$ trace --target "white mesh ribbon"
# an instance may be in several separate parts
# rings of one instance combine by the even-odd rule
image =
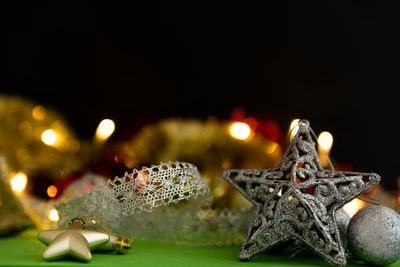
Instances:
[[[80,217],[97,218],[104,222],[112,222],[123,217],[138,214],[144,211],[150,212],[154,208],[161,206],[167,206],[172,203],[177,203],[183,200],[188,200],[202,196],[211,199],[211,194],[207,185],[198,172],[197,167],[189,163],[175,162],[169,162],[147,168],[149,167],[144,167],[140,170],[135,170],[131,173],[127,173],[122,177],[117,177],[113,180],[108,180],[106,185],[102,186],[88,194],[58,206],[60,212],[61,218],[60,224],[67,224],[73,217]]]
[[[122,177],[117,177],[113,180],[108,180],[106,184],[87,194],[58,206],[60,217],[59,226],[66,226],[73,218],[78,217],[82,218],[86,224],[96,224],[115,232],[126,236],[164,242],[170,242],[178,244],[192,244],[203,245],[240,243],[243,235],[245,213],[241,211],[233,211],[210,208],[212,197],[209,188],[193,164],[178,162],[169,162],[150,167],[144,167],[140,170],[135,170],[131,173],[127,173]]]
[[[108,180],[108,187],[113,190],[114,195],[123,208],[122,213],[125,217],[145,211],[150,212],[153,208],[179,202],[186,199],[196,198],[199,196],[211,196],[210,191],[207,185],[200,175],[196,167],[192,164],[179,162],[169,162],[157,166],[153,166],[149,168],[145,167],[140,171],[136,170],[129,174],[127,173],[122,177],[116,177],[114,181]]]

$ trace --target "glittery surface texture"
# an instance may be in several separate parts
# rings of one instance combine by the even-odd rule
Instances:
[[[233,186],[257,207],[257,213],[250,227],[248,234],[239,254],[239,259],[243,261],[250,260],[253,256],[276,246],[291,239],[299,240],[316,253],[332,264],[342,266],[346,265],[346,254],[341,241],[336,219],[336,210],[353,199],[379,183],[380,179],[379,175],[372,173],[362,173],[327,170],[322,168],[316,149],[315,135],[309,126],[309,121],[303,120],[299,122],[299,129],[289,146],[279,166],[275,169],[255,170],[228,170],[223,173],[223,178]]]
[[[400,215],[395,211],[387,207],[377,205],[364,208],[353,217],[349,224],[347,235],[348,235],[349,248],[352,253],[360,259],[369,264],[383,266],[397,261],[400,257]]]

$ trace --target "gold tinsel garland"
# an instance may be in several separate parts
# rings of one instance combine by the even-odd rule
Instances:
[[[25,229],[25,228],[33,226],[32,222],[24,212],[23,208],[20,202],[14,195],[8,183],[9,170],[4,158],[0,155],[0,237],[4,236],[8,236],[16,233]]]
[[[134,138],[123,145],[121,151],[123,161],[128,168],[139,168],[144,165],[149,165],[160,162],[177,161],[191,162],[197,166],[210,188],[214,199],[214,207],[237,207],[250,206],[247,201],[238,194],[225,182],[218,181],[224,169],[237,168],[271,168],[277,165],[281,157],[281,150],[279,145],[256,133],[250,138],[246,140],[238,140],[232,137],[229,132],[230,122],[220,122],[213,118],[203,121],[192,119],[188,120],[171,118],[163,120],[155,124],[145,126]]]
[[[86,144],[77,140],[73,132],[67,125],[63,117],[56,112],[50,109],[36,104],[28,100],[14,96],[0,95],[0,154],[6,158],[11,170],[16,171],[22,171],[28,174],[36,174],[45,173],[47,177],[55,180],[60,178],[63,174],[79,170],[85,163],[88,158],[88,149]],[[48,129],[48,144],[45,143],[46,140],[44,134]]]

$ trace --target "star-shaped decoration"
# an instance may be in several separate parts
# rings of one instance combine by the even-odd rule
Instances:
[[[299,124],[299,129],[289,146],[278,168],[261,170],[228,170],[224,172],[223,177],[228,182],[257,207],[257,211],[239,255],[240,261],[248,261],[252,257],[284,242],[291,240],[299,240],[330,263],[341,266],[346,265],[346,255],[340,237],[340,233],[337,226],[335,211],[345,204],[376,185],[380,182],[380,176],[374,173],[366,173],[326,170],[322,168],[316,149],[315,135],[311,129],[307,120],[301,120]]]
[[[78,220],[73,220],[68,228],[42,231],[38,234],[38,239],[49,247],[42,253],[42,259],[50,261],[62,259],[70,255],[72,257],[78,260],[86,262],[90,261],[92,257],[91,255],[91,251],[102,246],[107,243],[110,239],[108,234],[101,232],[92,230],[84,229],[84,224]]]

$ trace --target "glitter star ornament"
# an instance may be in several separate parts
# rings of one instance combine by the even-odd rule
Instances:
[[[43,252],[42,257],[45,260],[50,261],[59,260],[70,256],[80,261],[87,262],[91,260],[91,250],[94,250],[106,244],[110,239],[109,235],[105,233],[97,231],[85,229],[85,227],[82,220],[78,219],[71,221],[69,228],[41,231],[38,235],[38,239],[45,244],[48,245],[47,249]]]
[[[261,170],[228,170],[223,173],[223,178],[227,181],[256,206],[257,211],[239,255],[240,261],[248,261],[254,256],[280,244],[292,240],[299,240],[327,261],[335,265],[342,266],[346,265],[346,254],[342,244],[335,213],[337,209],[379,183],[381,177],[374,173],[363,173],[327,170],[322,168],[316,149],[315,136],[307,120],[300,120],[298,131],[289,146],[278,168]]]

